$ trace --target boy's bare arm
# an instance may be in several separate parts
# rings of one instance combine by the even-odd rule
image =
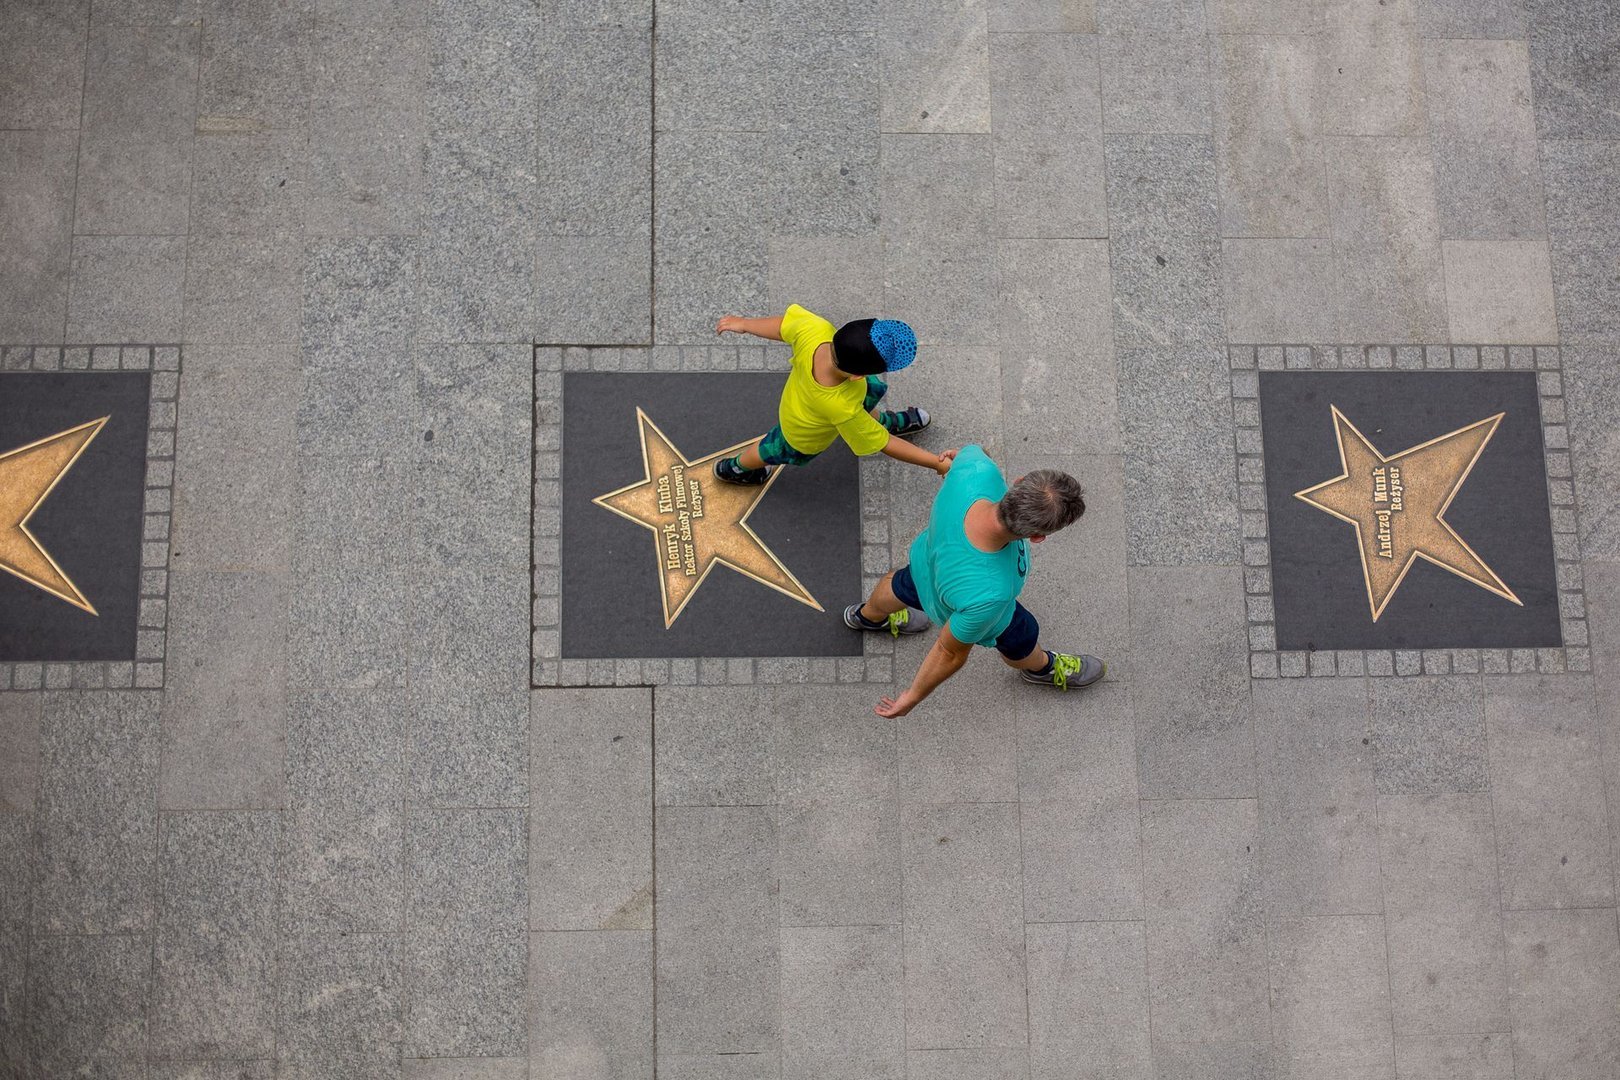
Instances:
[[[716,328],[717,335],[728,332],[749,334],[770,340],[779,341],[784,340],[781,334],[782,320],[781,316],[748,318],[732,315],[720,318]]]
[[[949,457],[924,450],[902,438],[891,435],[882,450],[884,454],[898,460],[932,469],[942,477],[949,471],[951,458],[955,456],[954,451]]]

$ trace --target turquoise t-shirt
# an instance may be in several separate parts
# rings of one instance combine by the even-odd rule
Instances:
[[[964,521],[968,508],[981,499],[998,502],[1008,488],[999,468],[977,444],[963,447],[953,462],[932,507],[928,528],[917,537],[910,550],[910,572],[925,611],[937,625],[949,624],[952,635],[964,643],[992,646],[1011,621],[1029,566],[1029,542],[1020,539],[995,552],[985,552],[973,546],[965,536]]]

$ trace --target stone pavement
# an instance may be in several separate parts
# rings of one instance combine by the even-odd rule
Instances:
[[[902,0],[38,0],[0,0],[0,394],[33,369],[149,368],[179,390],[178,419],[154,396],[136,654],[104,663],[8,662],[0,706],[0,1076],[119,1078],[993,1078],[1604,1080],[1620,1075],[1620,435],[1620,9],[1592,0]],[[1111,679],[1068,699],[1021,686],[983,655],[908,718],[879,722],[869,707],[914,671],[925,641],[823,671],[743,657],[567,671],[557,653],[557,449],[562,369],[781,370],[786,351],[712,345],[718,315],[771,313],[793,299],[838,320],[879,313],[914,323],[923,349],[894,389],[937,413],[930,446],[980,441],[1012,471],[1053,463],[1083,478],[1091,511],[1040,551],[1027,597],[1054,643],[1108,656]],[[1558,563],[1559,648],[1277,652],[1272,620],[1254,371],[1378,366],[1537,370]],[[905,552],[935,487],[922,471],[879,460],[861,470],[890,513],[866,529],[868,577]]]

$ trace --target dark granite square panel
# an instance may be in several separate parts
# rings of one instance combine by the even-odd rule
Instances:
[[[860,656],[863,641],[841,623],[841,608],[861,596],[860,499],[857,461],[839,441],[804,468],[787,467],[748,518],[748,525],[825,610],[819,611],[723,566],[715,567],[671,625],[665,627],[654,533],[594,503],[593,499],[638,481],[645,476],[637,415],[638,406],[688,460],[695,460],[768,431],[775,423],[784,374],[569,373],[563,378],[561,570],[561,654],[563,658],[738,657],[761,656]]]
[[[1552,647],[1562,644],[1536,375],[1532,372],[1276,372],[1260,372],[1259,384],[1277,647],[1282,650]],[[1343,473],[1332,411],[1335,406],[1386,459],[1502,412],[1502,419],[1442,517],[1522,603],[1522,607],[1424,559],[1417,559],[1374,622],[1354,528],[1295,495]]]
[[[23,372],[0,375],[0,455],[106,416],[108,420],[27,521],[30,532],[94,609],[94,615],[10,573],[0,573],[0,660],[100,661],[133,659],[136,654],[151,375],[144,371],[110,372]]]

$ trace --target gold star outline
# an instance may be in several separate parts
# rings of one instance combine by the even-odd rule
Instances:
[[[1296,493],[1295,497],[1354,526],[1373,622],[1377,621],[1419,557],[1521,607],[1523,603],[1443,517],[1506,413],[1498,413],[1386,458],[1336,407],[1330,405],[1342,468],[1341,475]]]
[[[0,569],[94,616],[96,609],[27,527],[30,519],[80,457],[110,417],[103,417],[39,440],[0,455]]]
[[[729,484],[715,480],[711,469],[716,460],[736,454],[753,441],[743,442],[692,461],[686,458],[639,406],[636,411],[645,477],[592,500],[597,505],[652,531],[666,630],[672,626],[716,565],[722,565],[816,610],[825,610],[749,526],[746,521],[781,473],[775,468],[765,483],[754,488]]]

